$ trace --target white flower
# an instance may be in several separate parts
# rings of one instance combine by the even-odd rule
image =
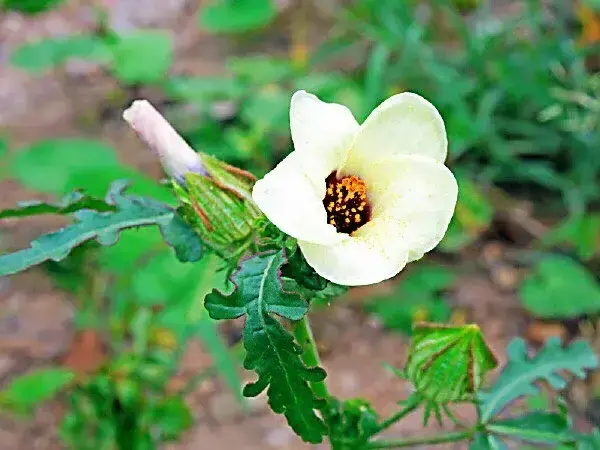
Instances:
[[[404,93],[392,96],[376,108],[362,125],[358,124],[348,109],[341,105],[322,102],[314,95],[299,91],[292,96],[290,112],[291,132],[295,150],[254,186],[253,199],[266,216],[285,233],[296,238],[307,261],[318,274],[331,281],[346,285],[366,285],[386,280],[401,271],[407,263],[419,259],[439,243],[446,231],[455,207],[458,189],[454,176],[443,163],[447,153],[447,140],[443,120],[433,105],[414,93]]]

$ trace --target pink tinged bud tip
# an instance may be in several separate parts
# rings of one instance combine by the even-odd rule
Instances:
[[[166,173],[180,183],[185,185],[185,173],[192,172],[204,175],[208,174],[199,156],[185,141],[162,115],[146,100],[136,100],[123,114],[123,118],[128,123],[138,136],[153,152],[157,154]]]

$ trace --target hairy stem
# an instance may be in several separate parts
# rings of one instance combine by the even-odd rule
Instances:
[[[304,363],[307,367],[319,367],[321,364],[317,348],[310,325],[307,314],[301,320],[294,322],[292,330],[296,340],[303,350],[302,359]],[[316,396],[325,399],[329,398],[329,393],[325,381],[318,382],[311,382],[310,384]]]
[[[433,445],[454,442],[470,439],[476,430],[466,430],[468,431],[452,432],[430,437],[421,437],[401,439],[376,441],[368,444],[366,448],[369,449],[385,449],[402,448],[420,445]]]

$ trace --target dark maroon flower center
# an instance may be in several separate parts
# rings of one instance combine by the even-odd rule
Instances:
[[[367,185],[362,179],[356,176],[347,176],[337,179],[336,172],[332,172],[326,179],[326,194],[323,201],[327,214],[328,223],[336,227],[337,231],[341,233],[351,234],[369,221],[371,217],[371,208],[367,196]]]

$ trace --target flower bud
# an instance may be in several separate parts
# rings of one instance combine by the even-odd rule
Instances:
[[[469,400],[480,387],[486,374],[498,365],[496,359],[486,343],[477,325],[449,326],[434,324],[422,323],[415,325],[407,363],[405,369],[406,376],[414,385],[418,394],[433,404],[443,404],[452,402]]]
[[[262,214],[252,199],[251,191],[256,179],[252,174],[227,164],[209,155],[200,152],[196,153],[154,107],[147,100],[137,100],[122,115],[138,135],[159,157],[164,170],[174,181],[174,189],[182,205],[183,218],[192,226],[202,238],[206,246],[227,259],[239,256],[250,242]]]
[[[159,156],[162,165],[166,173],[180,183],[184,183],[185,174],[189,172],[204,175],[208,175],[198,154],[192,149],[161,114],[146,100],[137,100],[123,113],[123,117],[146,145]]]

